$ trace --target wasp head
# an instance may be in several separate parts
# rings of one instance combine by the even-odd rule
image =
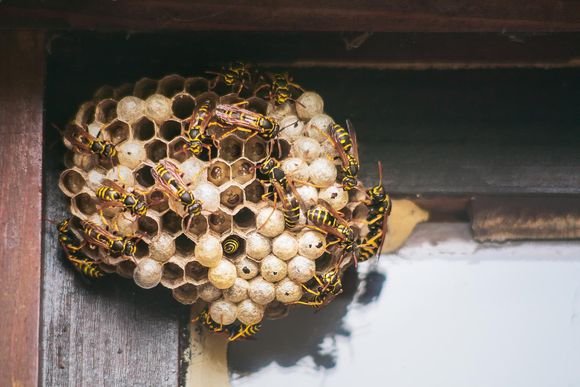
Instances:
[[[134,255],[136,251],[136,245],[134,241],[129,239],[127,239],[124,244],[123,249],[123,255],[130,256],[134,256]]]

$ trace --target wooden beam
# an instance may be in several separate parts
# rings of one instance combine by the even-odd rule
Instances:
[[[0,325],[2,329],[0,340],[0,386],[35,386],[38,382],[38,357],[42,216],[42,144],[44,68],[44,35],[41,31],[0,32],[0,46],[2,53],[0,60],[0,185],[0,217],[2,224],[0,243],[0,272],[2,276],[0,283]]]
[[[217,2],[210,0],[189,1],[185,0],[128,0],[104,3],[98,0],[85,1],[81,4],[64,0],[48,0],[39,3],[33,0],[6,0],[0,6],[0,25],[4,28],[82,29],[143,31],[180,30],[312,31],[417,31],[434,32],[567,31],[578,31],[580,27],[580,3],[571,1],[534,0],[467,2],[459,0],[445,0],[434,2],[426,2],[418,0],[370,1],[328,0],[314,2],[305,0],[259,2],[247,0],[229,0]]]

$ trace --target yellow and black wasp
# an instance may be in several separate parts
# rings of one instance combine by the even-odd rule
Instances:
[[[193,217],[200,215],[202,208],[202,201],[195,199],[193,192],[187,189],[186,185],[181,177],[182,174],[178,167],[171,161],[166,159],[160,161],[151,171],[152,176],[163,192],[181,203],[189,216],[187,227],[188,230]]]
[[[200,312],[195,318],[191,321],[198,322],[209,331],[213,333],[222,333],[226,332],[225,328],[224,328],[223,324],[219,324],[213,321],[209,313],[207,307]]]
[[[336,239],[326,244],[327,249],[335,244],[342,252],[337,264],[337,268],[348,255],[352,255],[356,267],[357,264],[357,257],[359,254],[359,249],[354,230],[350,226],[335,209],[322,199],[319,199],[318,204],[322,206],[313,208],[307,211],[306,216],[307,220],[316,226],[306,226],[335,237]]]
[[[189,151],[196,156],[200,155],[205,148],[208,152],[208,155],[211,155],[213,140],[212,136],[207,135],[206,132],[207,127],[213,115],[212,113],[213,109],[212,107],[213,103],[211,100],[205,100],[197,107],[187,128],[184,132],[184,136],[185,142],[184,146],[185,150]]]
[[[207,72],[207,73],[216,75],[223,78],[224,84],[229,87],[231,87],[231,91],[240,94],[244,88],[249,88],[252,83],[252,77],[251,66],[241,61],[236,61],[231,63],[220,72]],[[212,88],[215,88],[217,82],[217,78],[213,83]]]
[[[277,200],[279,198],[281,202],[285,221],[285,226],[290,229],[296,227],[299,221],[300,216],[300,212],[302,208],[302,201],[294,187],[293,182],[287,178],[285,173],[281,168],[280,162],[269,156],[258,166],[258,171],[262,177],[258,176],[258,179],[265,183],[270,185],[272,189],[267,192],[263,195],[264,199],[273,197],[273,207],[276,208]],[[267,224],[268,219],[263,223]]]
[[[312,289],[302,284],[304,290],[312,296],[311,301],[298,301],[294,304],[299,304],[320,308],[326,305],[342,292],[342,282],[340,272],[332,268],[321,276],[315,275],[314,278],[316,284],[316,288]]]
[[[114,144],[108,141],[93,136],[85,129],[76,125],[72,125],[66,130],[64,135],[66,140],[70,142],[75,152],[87,153],[96,155],[102,158],[110,160],[112,163],[117,154],[117,150]]]
[[[73,265],[77,271],[89,278],[97,279],[103,277],[105,274],[103,270],[98,266],[97,262],[81,251],[83,244],[70,228],[70,219],[65,219],[57,225],[57,227],[59,234],[59,241],[64,251],[66,259]]]
[[[262,326],[262,324],[260,323],[248,325],[239,323],[241,324],[236,324],[231,326],[227,329],[229,333],[228,341],[233,342],[242,339],[249,339],[257,333],[258,333]]]
[[[136,243],[135,239],[139,237],[131,237],[116,235],[105,229],[89,221],[81,220],[80,223],[80,227],[85,241],[91,246],[97,246],[102,248],[112,255],[117,256],[124,256],[134,259],[134,255],[136,251]]]
[[[248,102],[245,101],[236,105],[226,104],[220,104],[216,106],[215,113],[215,117],[220,125],[234,128],[222,136],[222,138],[236,131],[240,131],[252,133],[252,135],[258,135],[265,140],[268,141],[275,139],[278,135],[280,131],[280,126],[275,118],[267,116],[248,110],[242,108],[237,106]]]
[[[349,120],[347,120],[347,126],[348,130],[337,124],[333,124],[329,126],[330,140],[331,140],[341,159],[341,166],[339,169],[339,178],[344,190],[348,191],[357,187],[358,182],[357,177],[360,166],[359,161],[358,149],[355,132]]]
[[[277,106],[281,105],[288,101],[293,100],[293,96],[297,91],[304,92],[304,89],[299,85],[293,82],[291,77],[286,73],[278,73],[274,74],[269,74],[270,81],[260,86],[255,90],[255,94],[258,94],[263,89],[269,88],[268,99]]]
[[[102,183],[103,185],[97,189],[96,195],[104,204],[104,206],[113,207],[121,206],[135,216],[144,216],[147,212],[148,206],[145,200],[144,196],[135,194],[135,192],[129,192],[119,185],[108,179],[104,179]]]
[[[388,218],[391,212],[392,206],[392,202],[389,195],[385,191],[382,182],[382,164],[379,160],[378,164],[379,176],[379,183],[367,190],[367,194],[368,198],[365,204],[369,207],[369,212],[367,216],[367,223],[369,231],[366,237],[359,241],[360,252],[359,257],[359,261],[364,261],[379,253],[382,249],[388,229]]]

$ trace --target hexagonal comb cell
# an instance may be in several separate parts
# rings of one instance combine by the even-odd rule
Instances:
[[[175,299],[184,304],[191,304],[195,302],[198,298],[198,294],[196,286],[192,284],[184,284],[173,290],[173,295]]]
[[[78,121],[80,125],[88,125],[88,124],[93,122],[95,118],[95,116],[96,106],[94,102],[87,102],[81,106],[76,116],[76,120]]]
[[[117,269],[117,273],[123,277],[128,278],[132,278],[136,265],[133,261],[128,260],[122,262],[118,264]]]
[[[181,129],[182,127],[180,122],[173,120],[168,120],[161,125],[160,130],[160,134],[162,138],[168,141],[172,140],[181,134]]]
[[[208,221],[210,229],[218,234],[223,234],[230,231],[232,226],[232,218],[230,215],[226,214],[220,210],[219,210],[209,216]]]
[[[340,213],[342,213],[344,220],[349,221],[351,221],[352,217],[352,211],[347,207],[340,209]]]
[[[144,100],[150,96],[154,94],[157,88],[157,81],[152,79],[147,78],[143,78],[136,83],[134,89],[134,94],[135,96]]]
[[[194,97],[206,92],[209,90],[209,82],[207,79],[200,77],[196,77],[192,78],[188,78],[185,83],[185,91]]]
[[[105,85],[101,87],[94,93],[94,98],[95,100],[99,100],[109,98],[113,98],[114,96],[114,88],[109,85]]]
[[[184,78],[178,75],[170,75],[165,77],[159,81],[158,89],[158,93],[163,95],[169,98],[171,98],[179,92],[183,91],[184,87],[184,82],[185,84]]]
[[[116,100],[120,100],[124,97],[131,95],[133,90],[133,84],[129,83],[126,83],[114,89],[113,96]]]
[[[73,198],[73,202],[75,207],[84,215],[89,216],[97,212],[96,201],[87,193],[81,193]]]
[[[255,227],[256,223],[256,217],[253,211],[246,207],[236,213],[233,218],[236,225],[243,229],[253,227]]]
[[[242,153],[242,141],[238,138],[231,135],[220,141],[219,145],[219,149],[218,153],[220,157],[227,161],[234,161],[240,157]]]
[[[195,243],[185,235],[181,234],[180,236],[175,239],[176,252],[181,255],[185,257],[192,256],[194,252],[195,247]]]
[[[244,195],[242,190],[240,187],[232,185],[225,189],[220,195],[220,200],[221,204],[231,209],[235,208],[239,205],[243,203],[244,199]]]
[[[234,93],[230,93],[219,98],[219,103],[222,104],[236,104],[240,102],[244,101],[244,99],[239,97],[238,95]],[[244,107],[245,108],[246,107],[242,105],[242,107]]]
[[[230,168],[227,164],[222,161],[216,161],[207,169],[208,173],[208,181],[212,183],[217,186],[220,186],[226,182],[230,180],[231,173]]]
[[[195,108],[196,104],[194,99],[190,95],[186,94],[179,94],[174,97],[172,104],[172,109],[174,116],[178,118],[183,119],[187,118],[191,116]]]
[[[86,182],[80,172],[74,169],[70,169],[64,171],[61,175],[59,181],[60,186],[62,191],[68,196],[73,196],[80,192],[84,187]]]
[[[260,182],[256,180],[250,184],[244,189],[246,198],[249,201],[255,203],[259,203],[262,199],[263,194],[264,196],[265,191],[264,187]]]
[[[143,165],[137,169],[134,173],[135,180],[142,186],[147,188],[154,185],[155,181],[152,175],[151,176],[151,171],[152,167],[148,165]]]
[[[245,253],[245,240],[241,237],[237,235],[233,234],[227,237],[222,241],[222,245],[224,254],[227,258],[234,259]]]
[[[183,162],[189,158],[187,151],[185,151],[186,142],[184,138],[180,137],[177,137],[168,144],[169,150],[169,157],[170,157],[180,162]]]
[[[176,264],[172,262],[168,262],[164,264],[162,276],[161,283],[165,286],[172,288],[179,284],[183,282],[184,271],[181,267]]]
[[[155,132],[155,126],[154,122],[149,119],[143,116],[141,119],[131,125],[132,130],[134,138],[141,141],[146,141],[150,139],[154,136]]]
[[[201,265],[198,261],[193,261],[186,264],[185,269],[185,273],[186,279],[191,280],[196,283],[204,280],[207,276],[208,272],[208,268]]]
[[[148,244],[145,241],[141,240],[137,242],[135,256],[137,258],[141,258],[146,257],[149,253],[149,248]]]
[[[200,216],[193,217],[190,222],[190,226],[188,230],[188,232],[196,236],[199,236],[203,234],[207,231],[208,226],[208,222],[206,218],[202,215],[198,215]]]
[[[100,102],[99,102],[96,108],[96,117],[97,121],[104,123],[108,123],[114,120],[117,116],[116,110],[117,102],[112,99],[106,99]]]
[[[148,194],[147,201],[150,209],[154,210],[160,213],[163,212],[169,208],[168,199],[166,195],[162,191],[158,190],[153,190]]]
[[[167,156],[167,145],[163,142],[159,140],[155,140],[145,145],[146,153],[148,158],[155,163],[159,161]]]
[[[138,231],[151,239],[157,235],[159,228],[158,222],[154,218],[147,216],[141,216],[138,220]]]
[[[316,271],[319,273],[323,273],[330,269],[332,267],[333,263],[333,257],[330,253],[326,252],[324,254],[315,261],[316,267]]]
[[[254,178],[254,164],[248,160],[244,159],[237,160],[232,166],[232,178],[240,184],[244,184]]]
[[[277,319],[285,317],[288,315],[289,309],[288,305],[285,304],[277,301],[274,301],[267,305],[267,306],[265,310],[265,317],[269,319]]]
[[[247,100],[248,102],[245,108],[245,109],[264,115],[268,112],[267,111],[268,103],[264,100],[260,98],[252,97]]]
[[[129,137],[129,128],[127,124],[121,121],[115,120],[104,128],[103,131],[105,133],[105,137],[114,144],[118,144],[123,141],[127,140]]]
[[[182,227],[182,218],[177,214],[170,210],[164,214],[161,219],[162,225],[163,230],[171,234],[175,234],[181,231]]]
[[[247,141],[245,145],[244,153],[245,157],[246,157],[255,162],[263,160],[267,155],[267,147],[266,143],[262,138],[258,136],[254,136]]]
[[[287,158],[290,152],[290,144],[284,139],[278,139],[274,141],[273,140],[271,156],[272,157],[278,160],[283,160]]]

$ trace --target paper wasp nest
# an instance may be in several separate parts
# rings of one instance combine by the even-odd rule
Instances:
[[[133,279],[138,286],[150,288],[160,285],[172,290],[174,298],[184,304],[208,302],[210,316],[217,322],[233,323],[236,319],[245,324],[254,324],[266,317],[276,318],[287,314],[287,306],[303,298],[303,284],[308,284],[316,273],[321,274],[335,264],[334,258],[325,252],[325,235],[309,229],[291,230],[285,228],[280,202],[273,212],[272,202],[261,198],[267,187],[256,178],[256,165],[267,157],[268,145],[261,137],[235,131],[220,140],[217,153],[213,158],[198,158],[183,151],[183,132],[199,102],[208,98],[220,103],[232,104],[244,100],[235,94],[219,95],[212,91],[208,79],[169,75],[160,80],[142,79],[133,85],[124,85],[118,88],[102,87],[93,100],[82,105],[72,123],[117,145],[118,157],[114,167],[92,155],[68,152],[65,157],[66,170],[62,172],[59,183],[62,191],[69,199],[72,216],[103,225],[96,193],[104,179],[110,179],[129,190],[144,194],[150,207],[145,215],[137,218],[117,208],[103,210],[105,221],[116,226],[122,235],[140,235],[134,261],[121,257],[114,258],[99,250],[87,250],[104,271]],[[296,183],[297,190],[307,207],[314,206],[321,197],[342,213],[358,233],[364,233],[364,222],[367,212],[360,193],[354,190],[348,195],[337,181],[336,152],[322,133],[333,120],[323,113],[323,101],[317,93],[307,92],[295,102],[276,107],[262,98],[250,97],[246,109],[277,118],[282,129],[272,149],[287,175],[301,181],[308,181],[318,186]],[[161,192],[151,174],[151,169],[162,159],[170,159],[178,166],[189,189],[203,202],[202,215],[193,218],[188,230],[182,205]],[[305,223],[302,213],[300,223]]]

